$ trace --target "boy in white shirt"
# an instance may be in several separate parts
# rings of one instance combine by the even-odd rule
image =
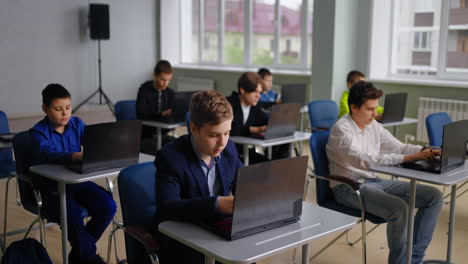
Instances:
[[[420,146],[402,143],[394,137],[374,119],[377,115],[378,100],[384,93],[380,90],[376,89],[372,83],[361,81],[351,87],[348,102],[350,113],[342,117],[331,129],[329,140],[326,147],[329,164],[330,174],[352,178],[361,183],[359,191],[363,200],[365,211],[388,221],[387,228],[387,240],[390,251],[387,263],[402,264],[406,263],[406,250],[409,186],[409,182],[394,180],[383,180],[367,169],[372,166],[379,165],[396,165],[401,163],[433,158],[441,153],[437,150],[424,149]],[[443,203],[442,194],[438,189],[427,185],[417,185],[416,200],[416,207],[418,211],[415,218],[412,263],[417,264],[422,263],[426,249],[430,242]],[[347,207],[360,208],[358,198],[354,191],[343,184],[332,182],[331,185],[337,202]]]

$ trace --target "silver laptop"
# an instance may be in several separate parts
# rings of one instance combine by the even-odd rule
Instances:
[[[385,97],[384,108],[384,112],[382,118],[381,123],[386,123],[402,121],[404,119],[406,108],[407,97],[408,93],[394,93],[392,94],[387,94]]]
[[[307,84],[303,83],[298,83],[296,84],[286,84],[282,85],[281,93],[281,97],[282,103],[299,103],[301,106],[306,104],[307,102],[306,94]]]
[[[283,103],[281,104],[277,104],[272,106],[268,123],[267,129],[264,133],[251,135],[253,137],[268,140],[277,138],[293,136],[295,131],[296,131],[301,105],[296,103],[289,103],[287,104]]]

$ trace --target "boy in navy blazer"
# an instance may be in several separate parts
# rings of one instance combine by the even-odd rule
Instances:
[[[233,114],[231,105],[224,96],[215,91],[203,91],[193,95],[190,106],[190,129],[191,135],[185,135],[165,146],[157,153],[155,164],[157,169],[155,186],[157,203],[156,226],[166,220],[196,221],[222,214],[227,215],[232,214],[234,198],[231,194],[238,168],[244,166],[239,159],[237,151],[234,145],[229,139]],[[169,263],[204,263],[204,255],[158,232],[156,233],[161,245],[159,257],[162,264]]]

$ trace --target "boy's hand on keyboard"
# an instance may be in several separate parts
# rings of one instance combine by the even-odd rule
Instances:
[[[83,152],[76,152],[72,153],[72,161],[79,161],[83,159]]]
[[[234,196],[222,196],[218,198],[218,211],[221,213],[228,215],[232,215],[233,211],[234,200]]]

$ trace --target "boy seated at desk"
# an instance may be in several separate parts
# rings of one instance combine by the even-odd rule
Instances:
[[[96,243],[112,220],[116,211],[116,205],[110,193],[103,188],[92,182],[85,182],[66,185],[67,205],[68,238],[71,245],[71,250],[68,257],[70,264],[105,263],[96,252]],[[35,164],[55,163],[64,164],[82,160],[83,154],[81,147],[81,141],[83,137],[85,124],[80,118],[72,116],[71,95],[61,84],[48,84],[42,92],[42,109],[46,115],[44,119],[38,122],[30,131],[35,143],[34,149],[37,154]],[[60,206],[57,183],[53,181],[38,175],[33,175],[32,180],[41,193],[43,204],[43,215],[51,222],[60,223]],[[81,213],[81,208],[86,208],[91,219],[84,225]]]
[[[144,120],[167,122],[171,121],[172,109],[174,108],[175,102],[174,91],[168,86],[173,76],[173,69],[170,63],[165,60],[161,60],[155,65],[153,76],[153,80],[147,81],[139,87],[136,103],[136,109],[137,119]],[[156,131],[156,127],[143,126],[142,131],[141,152],[152,155],[155,155],[156,145],[156,141],[154,138]],[[175,139],[175,138],[166,134],[171,130],[167,129],[162,129],[162,143],[163,145]]]
[[[243,166],[234,145],[229,139],[233,114],[231,106],[224,96],[215,91],[201,91],[193,96],[190,105],[190,127],[191,135],[185,135],[166,145],[158,152],[155,161],[156,171],[156,191],[158,207],[156,215],[156,227],[162,222],[168,220],[196,221],[222,214],[228,215],[232,214],[234,198],[230,193],[235,191],[233,189],[238,168]],[[174,263],[204,263],[204,255],[156,231],[161,246],[159,256],[161,264]]]
[[[232,106],[234,116],[232,122],[231,136],[240,136],[247,137],[264,133],[267,129],[268,117],[266,113],[262,111],[258,104],[261,92],[262,92],[262,80],[260,76],[253,72],[245,72],[239,77],[237,86],[239,91],[233,93],[227,98]],[[272,159],[276,159],[285,158],[289,157],[289,143],[273,147]],[[255,151],[252,147],[249,151],[249,164],[253,164],[266,161],[269,161],[265,156]],[[242,144],[235,144],[240,155],[244,156]]]
[[[261,94],[260,93],[259,105],[262,109],[269,110],[273,104],[281,103],[281,101],[277,93],[272,89],[273,81],[273,76],[271,72],[267,69],[265,68],[260,68],[257,73],[262,79],[262,84],[263,90]]]
[[[349,93],[348,103],[351,113],[344,116],[335,123],[331,130],[326,150],[329,162],[330,174],[350,178],[361,183],[359,191],[363,201],[365,211],[387,220],[387,241],[389,249],[388,264],[399,264],[406,263],[406,250],[408,214],[409,182],[403,181],[382,179],[369,170],[370,167],[380,165],[395,165],[405,162],[411,162],[419,160],[429,160],[440,154],[439,150],[425,149],[420,146],[402,143],[380,124],[375,119],[377,114],[378,100],[384,93],[380,90],[376,89],[372,83],[361,81],[353,85]],[[430,243],[437,220],[443,204],[442,193],[436,188],[431,186],[418,184],[416,188],[416,196],[415,205],[418,211],[415,217],[412,264],[422,264],[426,249]],[[360,205],[359,199],[354,191],[346,185],[335,182],[330,183],[336,201],[344,206],[359,209]]]
[[[349,91],[354,84],[360,81],[361,81],[365,80],[365,76],[362,72],[355,70],[348,72],[346,80],[347,87],[348,88],[344,91],[340,100],[339,113],[339,117],[341,117],[350,112],[348,104],[348,101]],[[381,120],[384,109],[380,106],[378,106],[376,120]]]

